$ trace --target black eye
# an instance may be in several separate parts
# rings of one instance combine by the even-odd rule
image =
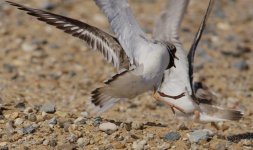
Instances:
[[[175,63],[174,59],[178,59],[176,56],[176,47],[172,44],[168,44],[167,46],[168,48],[167,49],[169,53],[170,57],[170,61],[167,68],[168,69],[172,68],[170,67],[175,67],[176,68],[175,64],[174,61]]]

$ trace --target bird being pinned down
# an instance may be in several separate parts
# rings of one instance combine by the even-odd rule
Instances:
[[[99,114],[107,110],[120,99],[127,98],[132,98],[144,92],[151,90],[157,90],[162,82],[165,70],[169,70],[175,66],[174,62],[176,50],[175,46],[170,41],[154,40],[150,38],[144,33],[135,20],[130,8],[127,0],[95,0],[96,3],[105,14],[107,16],[112,29],[116,37],[113,36],[95,27],[83,22],[66,17],[41,10],[27,7],[13,2],[6,1],[11,5],[16,7],[21,10],[26,11],[29,15],[34,16],[39,20],[56,27],[73,36],[84,40],[92,49],[96,49],[103,54],[105,58],[121,71],[105,82],[104,86],[96,89],[92,93],[91,99],[88,102],[90,107],[95,114]],[[184,94],[179,94],[180,95],[175,97],[176,99]]]
[[[209,102],[207,103],[208,100],[212,102],[213,98],[212,94],[208,90],[198,86],[194,86],[193,79],[193,65],[195,52],[199,41],[200,41],[202,33],[205,27],[207,19],[211,11],[214,1],[210,0],[208,7],[194,40],[191,48],[187,57],[187,55],[179,39],[178,31],[183,17],[189,2],[189,0],[169,0],[165,11],[163,11],[159,19],[154,32],[154,38],[158,40],[162,39],[168,41],[173,41],[177,49],[176,55],[180,59],[175,61],[176,68],[171,68],[170,71],[165,71],[164,80],[157,92],[154,94],[157,100],[161,101],[167,104],[171,107],[173,112],[178,116],[189,119],[193,119],[200,122],[211,122],[233,120],[239,120],[243,115],[241,111],[227,109],[216,106]],[[177,100],[167,97],[166,94],[175,94],[180,93],[183,91],[185,92],[185,96],[178,99]]]

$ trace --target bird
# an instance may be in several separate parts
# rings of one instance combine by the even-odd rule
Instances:
[[[87,108],[91,114],[99,115],[110,108],[121,99],[131,99],[142,93],[149,91],[153,91],[155,93],[163,81],[164,71],[176,67],[174,63],[177,58],[175,54],[176,52],[176,48],[172,42],[161,40],[156,40],[147,36],[147,35],[141,28],[135,19],[129,4],[127,0],[94,0],[95,4],[102,10],[107,17],[114,35],[112,35],[93,26],[77,20],[42,10],[32,8],[16,3],[9,1],[5,1],[15,7],[26,12],[30,15],[35,17],[39,20],[56,27],[73,36],[83,40],[93,49],[95,49],[102,53],[106,60],[114,65],[117,69],[117,73],[103,83],[104,85],[92,91],[90,97],[87,102]],[[173,99],[177,99],[185,95],[183,92],[174,96],[165,95]]]
[[[202,21],[195,36],[193,40],[192,45],[188,53],[184,49],[179,37],[179,31],[181,23],[185,13],[190,1],[188,0],[169,0],[167,5],[164,11],[162,11],[155,26],[153,33],[154,39],[161,40],[169,41],[175,45],[177,50],[176,54],[179,59],[174,61],[176,68],[172,68],[169,70],[165,70],[165,73],[163,81],[157,92],[156,92],[154,97],[159,100],[170,106],[174,114],[181,118],[186,119],[192,119],[198,122],[212,122],[227,121],[232,120],[236,121],[242,118],[243,114],[241,111],[223,108],[213,104],[214,96],[209,89],[203,86],[202,83],[193,82],[194,74],[194,58],[196,49],[199,42],[202,34],[206,25],[207,19],[210,13],[214,3],[214,0],[210,0]],[[185,92],[185,96],[175,100],[169,97],[157,95],[157,93],[166,93],[167,95],[181,93],[182,91]]]

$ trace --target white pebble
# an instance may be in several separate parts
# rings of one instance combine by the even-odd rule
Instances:
[[[112,131],[116,131],[118,127],[113,123],[107,122],[108,123],[103,123],[99,125],[99,129],[102,131],[108,131],[108,130]]]

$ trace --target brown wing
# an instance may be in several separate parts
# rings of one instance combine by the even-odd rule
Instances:
[[[28,15],[34,16],[39,20],[46,23],[54,26],[73,36],[83,40],[93,49],[95,49],[102,53],[108,62],[112,63],[115,67],[119,69],[122,68],[128,68],[129,63],[126,55],[123,49],[116,38],[109,34],[95,27],[83,22],[59,15],[58,15],[41,10],[37,9],[29,8],[27,7],[13,2],[7,1],[10,5],[18,7],[18,9],[25,11],[26,11]]]

